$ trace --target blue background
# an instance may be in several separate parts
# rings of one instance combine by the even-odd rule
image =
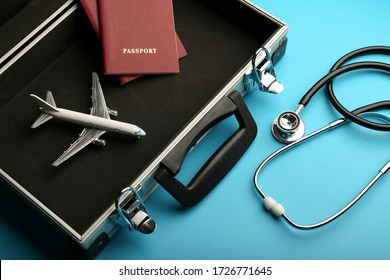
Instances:
[[[388,206],[390,199],[390,176],[384,177],[351,209],[343,216],[325,227],[310,231],[301,231],[293,228],[283,221],[270,216],[265,210],[253,186],[253,173],[262,160],[281,145],[272,138],[269,125],[279,112],[289,109],[295,110],[300,97],[320,78],[324,75],[338,58],[354,49],[371,45],[390,45],[390,4],[389,0],[353,1],[326,0],[306,1],[263,0],[253,2],[289,25],[287,53],[276,67],[278,77],[285,87],[284,92],[276,96],[255,91],[244,97],[258,125],[259,132],[254,142],[242,159],[215,189],[196,207],[187,209],[180,206],[161,187],[146,202],[152,216],[158,223],[157,231],[149,236],[125,230],[120,231],[97,258],[102,259],[390,259],[390,211]],[[284,205],[289,216],[297,222],[306,223],[316,222],[336,211],[356,195],[390,158],[389,134],[371,131],[349,124],[294,149],[269,164],[261,175],[260,181],[265,192],[274,197]],[[53,233],[48,230],[40,232],[40,224],[24,225],[29,222],[15,221],[6,214],[7,207],[2,205],[0,215],[0,259],[44,259],[53,257],[52,250],[63,249]],[[360,72],[347,75],[335,81],[335,92],[350,110],[367,103],[389,98],[390,80],[387,73]],[[210,154],[237,126],[236,121],[229,119],[216,127],[185,161],[180,177],[183,182],[187,182]],[[321,90],[302,114],[309,132],[339,117]],[[390,62],[388,55],[366,58]],[[42,236],[33,237],[33,232]],[[19,210],[28,216],[26,210]]]

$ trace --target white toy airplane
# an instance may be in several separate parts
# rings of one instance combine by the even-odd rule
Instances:
[[[92,106],[90,114],[86,114],[59,108],[56,105],[52,93],[49,91],[47,92],[46,101],[33,94],[30,95],[38,105],[40,110],[44,111],[32,125],[31,128],[35,128],[46,122],[54,117],[66,121],[78,124],[86,127],[80,134],[76,141],[51,165],[58,166],[91,143],[103,146],[105,145],[105,141],[98,138],[108,131],[139,137],[147,134],[139,127],[135,125],[117,121],[110,119],[110,114],[116,116],[117,112],[109,109],[106,105],[102,89],[98,77],[96,73],[92,73]]]

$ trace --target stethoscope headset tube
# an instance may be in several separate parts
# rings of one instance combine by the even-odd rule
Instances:
[[[326,84],[327,94],[330,101],[336,110],[346,118],[358,124],[371,129],[385,131],[390,131],[390,124],[381,124],[364,119],[358,116],[362,111],[369,111],[381,108],[390,108],[390,100],[386,100],[368,105],[361,108],[361,111],[354,113],[346,109],[338,100],[334,93],[332,82],[334,78],[348,72],[361,69],[371,69],[382,70],[390,73],[390,64],[378,62],[372,62],[370,61],[353,63],[343,66],[342,65],[349,60],[358,56],[369,54],[386,54],[390,55],[390,48],[385,46],[372,46],[358,49],[347,54],[338,60],[332,67],[329,73],[316,83],[302,98],[299,102],[305,108],[312,98],[318,91],[321,88]]]
[[[336,110],[346,118],[358,124],[371,129],[385,131],[390,131],[390,124],[382,124],[370,121],[359,117],[359,113],[353,113],[349,111],[339,102],[334,93],[333,88],[333,83],[329,82],[327,85],[327,90],[328,96],[332,104]],[[339,68],[343,64],[347,61],[355,57],[365,54],[385,54],[390,55],[390,48],[386,46],[376,46],[370,47],[361,48],[351,52],[344,56],[336,62],[333,66],[330,71],[332,72]],[[385,101],[377,102],[367,106],[366,110],[370,111],[381,108],[390,108],[390,99]],[[375,65],[375,69],[382,70],[390,72],[390,65],[388,64],[376,62],[359,62],[364,65],[369,64]]]
[[[268,162],[280,154],[305,141],[346,122],[351,121],[367,128],[382,131],[390,131],[390,118],[382,114],[374,113],[369,113],[382,120],[383,123],[378,123],[362,118],[362,116],[374,110],[383,109],[390,109],[390,100],[386,100],[366,105],[352,111],[347,110],[338,100],[334,94],[332,80],[345,73],[361,69],[371,69],[384,71],[390,73],[390,64],[369,61],[359,62],[341,66],[347,61],[355,57],[365,54],[386,54],[390,55],[390,48],[385,46],[374,46],[359,49],[351,52],[339,59],[332,67],[329,73],[319,80],[302,98],[299,102],[298,109],[294,112],[290,111],[284,112],[275,120],[272,126],[272,131],[275,138],[284,143],[290,143],[269,156],[260,164],[255,173],[254,178],[254,183],[257,191],[264,200],[264,204],[266,208],[277,216],[283,217],[288,223],[297,228],[302,229],[313,229],[324,225],[336,219],[348,210],[390,169],[390,160],[382,167],[378,173],[363,189],[359,194],[339,211],[330,217],[320,222],[309,225],[301,225],[292,221],[286,214],[284,208],[273,199],[267,196],[261,189],[258,182],[258,177],[260,172]],[[343,117],[322,128],[315,131],[305,136],[298,126],[303,125],[303,121],[300,119],[299,114],[308,104],[313,96],[326,84],[327,96],[334,107]]]

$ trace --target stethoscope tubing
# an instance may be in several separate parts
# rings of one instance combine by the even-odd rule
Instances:
[[[370,61],[359,62],[348,64],[342,67],[341,65],[352,58],[366,54],[390,54],[390,48],[385,46],[372,46],[370,47],[361,48],[347,54],[338,60],[332,67],[329,73],[319,80],[316,84],[311,87],[307,93],[303,96],[299,102],[300,106],[306,107],[314,95],[326,84],[328,97],[333,106],[341,115],[358,124],[371,129],[383,131],[390,131],[390,124],[381,124],[364,119],[358,116],[359,112],[352,112],[348,110],[340,103],[335,94],[333,88],[333,79],[343,74],[353,71],[363,69],[368,69],[381,70],[390,73],[390,64]],[[383,101],[377,102],[370,105],[370,109],[367,108],[367,110],[381,109],[390,109],[390,100],[385,100]]]
[[[328,218],[320,222],[308,225],[304,225],[294,222],[285,212],[281,215],[288,223],[297,228],[306,230],[313,229],[320,227],[329,223],[339,217],[352,207],[384,174],[390,169],[390,161],[388,161],[381,169],[375,177],[346,205],[340,210]],[[260,171],[273,159],[284,152],[300,144],[305,141],[310,139],[322,133],[330,130],[348,122],[349,120],[344,118],[340,118],[321,128],[309,134],[294,142],[284,146],[270,155],[260,164],[255,173],[254,178],[254,184],[257,191],[264,200],[267,196],[260,187],[258,180]],[[364,111],[365,106],[354,111]],[[390,123],[390,119],[386,119],[387,122]]]

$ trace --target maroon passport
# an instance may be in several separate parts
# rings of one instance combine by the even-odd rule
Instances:
[[[176,36],[174,24],[173,9],[172,0],[99,0],[99,17],[104,67],[105,74],[151,74],[178,73],[179,69]]]
[[[89,19],[95,31],[99,39],[100,37],[99,19],[98,16],[98,5],[97,0],[80,0],[81,4]],[[186,56],[187,52],[178,35],[176,34],[178,57],[180,59]],[[141,76],[139,75],[120,75],[116,77],[121,85],[122,85],[139,77]]]
[[[80,0],[80,2],[84,10],[87,15],[90,22],[97,36],[100,38],[99,20],[98,15],[98,7],[97,0]]]

